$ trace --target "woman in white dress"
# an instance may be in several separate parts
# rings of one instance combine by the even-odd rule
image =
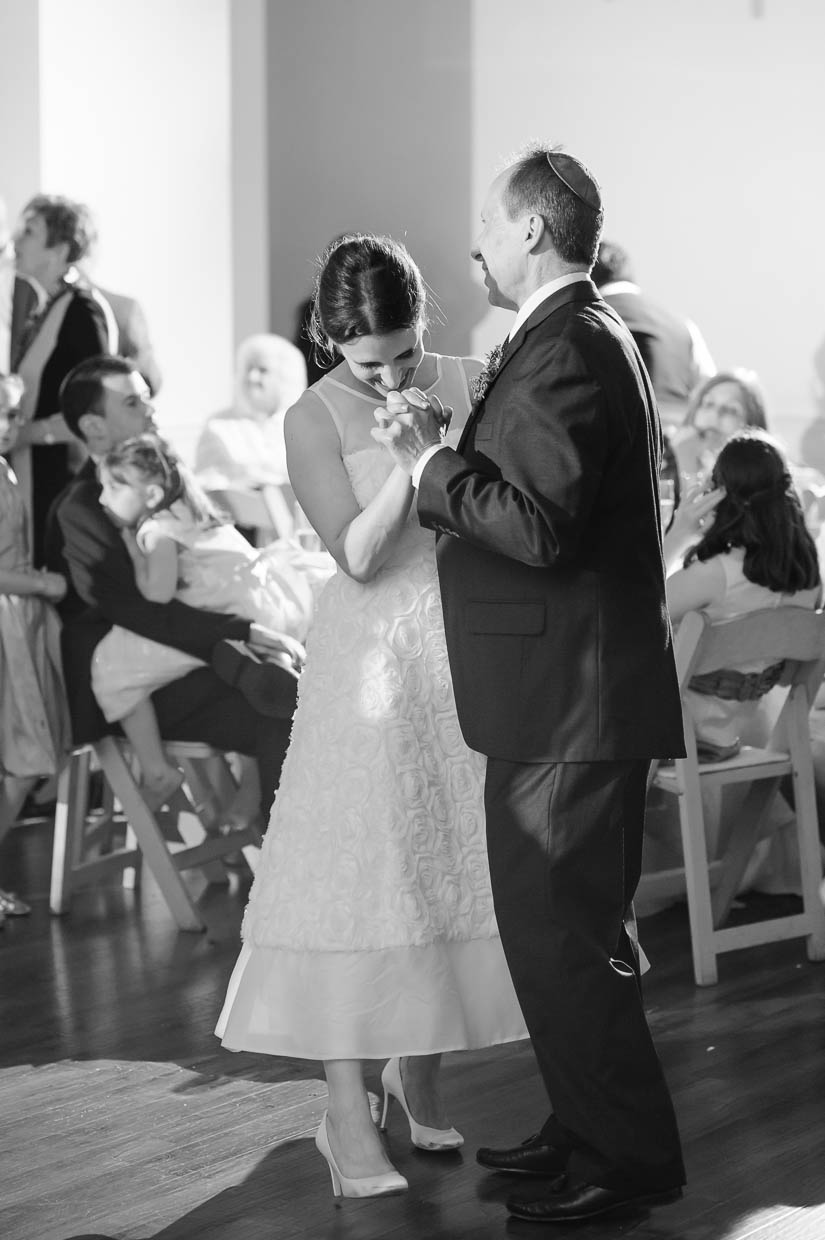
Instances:
[[[479,363],[424,351],[426,296],[422,276],[404,248],[387,237],[355,236],[337,240],[323,258],[316,289],[316,329],[344,360],[301,397],[285,419],[289,473],[298,500],[339,567],[321,595],[310,632],[290,747],[243,926],[243,943],[217,1030],[229,1049],[324,1060],[330,1101],[315,1142],[329,1163],[335,1193],[362,1196],[403,1190],[408,1185],[390,1164],[372,1119],[360,1061],[389,1057],[383,1073],[385,1123],[389,1098],[397,1098],[406,1114],[413,1143],[428,1150],[455,1149],[463,1140],[446,1118],[437,1085],[441,1052],[502,1043],[527,1036],[495,925],[486,852],[483,804],[484,758],[468,749],[459,730],[448,666],[432,533],[419,527],[410,479],[370,435],[389,392],[415,386],[453,410],[448,439],[455,443],[472,405],[469,391]]]

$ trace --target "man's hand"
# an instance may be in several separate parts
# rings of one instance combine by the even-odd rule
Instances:
[[[265,655],[284,655],[293,666],[296,671],[302,671],[305,659],[305,650],[301,643],[287,634],[269,629],[256,623],[250,624],[249,645],[254,649]]]
[[[448,425],[452,410],[445,409],[437,396],[430,400],[416,388],[388,394],[386,409],[376,410],[375,416],[378,426],[371,431],[372,437],[389,451],[399,466],[412,476],[417,461],[426,449],[441,443],[441,432]]]

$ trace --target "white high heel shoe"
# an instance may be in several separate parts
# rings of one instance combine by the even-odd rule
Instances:
[[[331,1174],[333,1192],[336,1197],[354,1198],[387,1195],[408,1190],[408,1182],[399,1172],[393,1171],[374,1176],[358,1178],[348,1178],[341,1174],[331,1150],[327,1128],[327,1112],[325,1111],[315,1138],[315,1143],[318,1150],[326,1160]]]
[[[384,1099],[381,1129],[386,1130],[390,1097],[398,1100],[409,1122],[411,1142],[418,1148],[431,1151],[444,1151],[457,1149],[464,1144],[464,1137],[454,1128],[441,1130],[419,1124],[412,1116],[407,1103],[402,1082],[399,1057],[388,1061],[381,1075],[381,1080],[384,1091]]]

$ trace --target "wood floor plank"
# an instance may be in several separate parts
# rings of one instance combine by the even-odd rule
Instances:
[[[654,967],[645,984],[648,1015],[678,1109],[690,1182],[683,1200],[663,1210],[573,1228],[545,1228],[508,1219],[503,1201],[516,1184],[482,1172],[473,1159],[478,1144],[519,1142],[543,1119],[543,1097],[530,1047],[524,1043],[445,1057],[445,1089],[451,1114],[468,1139],[462,1152],[432,1156],[411,1148],[400,1111],[394,1110],[387,1147],[411,1186],[408,1195],[377,1200],[334,1202],[327,1168],[311,1142],[327,1097],[319,1064],[225,1052],[212,1033],[237,948],[245,885],[209,889],[198,904],[209,928],[204,935],[179,934],[149,879],[139,894],[114,887],[81,893],[67,918],[51,919],[47,909],[50,833],[47,825],[13,831],[4,843],[2,873],[35,904],[31,918],[9,919],[0,941],[0,1240],[293,1240],[408,1240],[478,1240],[575,1235],[580,1240],[822,1240],[825,1235],[825,968],[806,962],[802,943],[784,943],[732,954],[721,961],[719,986],[698,990],[693,984],[685,909],[674,908],[640,923]],[[366,1073],[377,1112],[380,1064],[369,1064]]]

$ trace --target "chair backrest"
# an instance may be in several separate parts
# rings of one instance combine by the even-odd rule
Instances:
[[[793,696],[804,694],[804,709],[809,709],[825,674],[825,611],[792,606],[757,610],[734,620],[712,624],[702,612],[689,612],[680,622],[675,641],[675,653],[680,689],[684,691],[693,676],[722,669],[733,669],[760,661],[785,664],[779,684],[790,687]]]
[[[262,531],[270,535],[273,530],[278,537],[287,538],[293,534],[294,518],[290,508],[289,500],[280,486],[268,485],[260,489],[234,488],[212,489],[209,494],[216,504],[227,512],[236,525]]]

